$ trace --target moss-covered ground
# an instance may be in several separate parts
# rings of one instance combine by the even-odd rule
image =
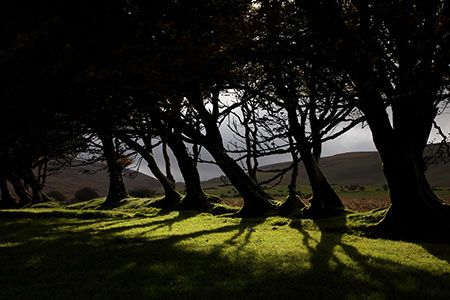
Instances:
[[[450,299],[450,244],[419,244],[366,238],[360,234],[362,229],[379,220],[384,212],[380,210],[367,213],[352,213],[328,219],[317,220],[271,217],[245,220],[228,216],[217,216],[189,211],[169,211],[149,207],[150,199],[127,199],[114,207],[103,207],[101,198],[63,208],[55,204],[46,204],[36,208],[0,211],[0,299],[7,299],[404,299]]]

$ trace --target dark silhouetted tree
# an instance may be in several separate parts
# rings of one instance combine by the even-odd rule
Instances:
[[[334,190],[328,182],[319,165],[322,143],[341,135],[361,121],[361,118],[355,118],[354,110],[352,105],[342,105],[352,99],[346,95],[335,91],[333,81],[311,76],[315,69],[327,74],[332,73],[337,79],[338,73],[316,64],[314,54],[316,50],[311,47],[313,37],[307,29],[304,12],[297,7],[294,1],[259,1],[260,7],[253,11],[254,21],[249,25],[255,28],[250,48],[251,64],[248,72],[260,74],[259,84],[254,87],[254,93],[266,102],[265,108],[270,111],[278,111],[282,109],[288,122],[284,132],[295,139],[297,150],[300,155],[313,191],[309,213],[313,216],[322,216],[336,211],[335,208],[343,208],[343,204]],[[345,80],[341,79],[339,83],[344,84]]]
[[[423,157],[432,126],[441,106],[448,102],[448,95],[450,52],[450,7],[447,1],[432,0],[423,1],[295,1],[306,13],[308,28],[315,38],[313,46],[321,60],[321,64],[344,74],[353,81],[350,89],[357,98],[356,106],[364,113],[372,133],[374,142],[380,154],[392,204],[386,216],[377,228],[375,234],[386,237],[405,239],[436,239],[448,237],[448,231],[450,220],[450,207],[442,202],[433,192],[425,176],[426,167]],[[392,113],[391,120],[388,108]],[[319,72],[318,76],[325,76]]]
[[[115,203],[127,197],[128,196],[123,179],[122,173],[125,167],[121,162],[121,158],[120,153],[117,148],[114,142],[114,139],[111,134],[107,133],[99,133],[99,135],[102,145],[104,156],[107,163],[107,167],[109,175],[109,189],[105,204],[110,204]]]

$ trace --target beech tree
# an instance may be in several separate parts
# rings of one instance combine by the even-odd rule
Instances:
[[[173,115],[179,115],[179,111],[175,113],[172,111],[164,113],[158,108],[153,107],[145,113],[145,105],[138,109],[140,112],[135,115],[144,116],[139,122],[135,116],[135,123],[132,129],[126,129],[127,133],[120,136],[128,144],[130,148],[137,150],[147,162],[151,171],[163,185],[166,196],[163,201],[160,201],[160,205],[183,209],[194,209],[204,211],[208,211],[212,208],[211,201],[217,202],[218,198],[206,194],[201,186],[200,177],[196,164],[190,155],[183,140],[183,137],[177,123],[172,120]],[[175,181],[170,179],[167,175],[168,171],[165,176],[158,166],[152,152],[153,147],[152,142],[152,138],[159,138],[162,145],[167,144],[172,151],[177,160],[178,165],[184,179],[186,193],[183,198],[175,189]],[[134,140],[128,135],[133,135],[138,136],[139,140]],[[172,110],[177,108],[171,107],[165,109]],[[144,145],[139,144],[140,139]]]
[[[270,210],[276,208],[271,202],[271,197],[256,183],[248,175],[239,165],[234,159],[227,154],[221,133],[219,129],[218,122],[220,118],[219,109],[220,104],[219,95],[220,93],[217,91],[212,94],[210,99],[213,107],[212,112],[209,112],[205,106],[205,102],[199,93],[190,97],[190,102],[198,113],[198,117],[202,122],[205,128],[205,134],[191,129],[185,130],[185,134],[200,143],[213,157],[217,164],[225,174],[230,182],[238,191],[244,199],[244,205],[239,214],[242,216],[260,216],[265,214]]]
[[[304,12],[295,5],[293,1],[259,1],[259,7],[254,9],[254,18],[250,25],[255,28],[251,49],[252,63],[250,69],[261,74],[260,82],[256,87],[255,94],[259,94],[262,100],[268,102],[265,106],[269,110],[277,111],[280,107],[284,112],[287,123],[286,133],[296,140],[295,144],[305,167],[313,192],[309,213],[313,216],[323,216],[344,207],[337,194],[328,182],[320,167],[319,162],[323,142],[337,137],[360,122],[361,118],[355,117],[354,106],[350,103],[352,99],[340,91],[334,90],[335,86],[342,86],[346,84],[345,77],[333,70],[322,66],[317,62],[314,54],[317,50],[312,43],[314,36],[308,31]],[[328,75],[321,78],[310,74],[318,72]],[[331,73],[334,77],[333,81],[325,80]]]
[[[122,163],[121,158],[122,158],[117,148],[114,137],[110,133],[104,132],[98,134],[102,143],[103,155],[106,161],[109,175],[109,188],[107,196],[104,204],[110,204],[118,202],[128,196],[125,185],[123,179],[122,173],[125,167]]]
[[[141,136],[126,131],[127,126],[140,122],[130,112],[154,107],[168,129],[167,135],[159,134],[176,154],[194,199],[205,197],[198,180],[195,166],[182,140],[188,139],[208,150],[246,202],[240,214],[247,216],[263,215],[274,207],[269,195],[249,176],[229,154],[220,132],[221,121],[235,108],[223,104],[220,94],[228,89],[247,89],[244,76],[249,72],[261,72],[262,76],[253,91],[266,106],[275,105],[285,111],[289,125],[287,132],[295,141],[296,152],[292,152],[293,160],[303,159],[314,193],[312,210],[320,212],[324,209],[343,206],[323,175],[318,164],[322,142],[338,135],[331,130],[357,112],[363,113],[381,157],[392,204],[387,214],[375,231],[382,236],[413,239],[437,238],[449,228],[450,208],[436,197],[425,178],[426,164],[423,156],[436,116],[448,105],[450,82],[450,4],[441,0],[417,1],[372,0],[276,1],[240,1],[236,0],[208,1],[192,4],[185,1],[105,1],[84,1],[43,1],[27,6],[20,2],[8,2],[6,10],[15,17],[0,16],[0,22],[4,29],[0,43],[0,96],[4,104],[0,113],[0,156],[2,193],[8,198],[5,179],[11,182],[18,196],[25,202],[43,200],[42,182],[34,169],[70,149],[80,149],[83,134],[100,132],[108,149],[115,130],[125,129],[125,140],[129,146],[142,150],[136,142]],[[172,193],[174,202],[179,202],[181,195],[176,192],[170,179],[161,177],[167,186],[166,196]],[[148,146],[143,146],[150,165],[155,163]],[[121,191],[120,183],[113,183]]]
[[[194,161],[184,143],[181,131],[175,129],[174,131],[166,130],[163,137],[167,142],[177,160],[179,168],[184,180],[186,192],[179,207],[183,209],[193,209],[201,211],[212,211],[212,202],[220,202],[220,199],[211,195],[207,195],[204,191],[201,184],[200,175],[198,171],[197,166]]]
[[[245,203],[241,213],[245,215],[262,215],[271,207],[270,198],[258,185],[254,183],[236,161],[228,155],[219,130],[219,123],[223,116],[222,105],[219,98],[222,91],[233,85],[234,71],[239,63],[236,48],[239,44],[241,23],[250,2],[229,0],[217,2],[213,1],[207,1],[193,5],[179,2],[167,2],[167,14],[160,20],[162,32],[156,36],[158,51],[158,55],[154,57],[152,75],[159,79],[159,89],[160,99],[167,101],[169,107],[179,107],[180,114],[173,114],[172,122],[182,135],[201,145],[214,157],[215,161],[244,198]],[[171,112],[177,112],[171,109],[163,111],[168,117]],[[201,124],[200,128],[192,118],[196,118]],[[186,114],[189,109],[194,114]],[[213,110],[208,110],[211,105]]]
[[[165,195],[164,199],[163,199],[155,205],[166,208],[175,208],[179,203],[181,201],[182,195],[176,190],[174,182],[167,178],[167,176],[161,171],[153,154],[153,146],[151,142],[152,136],[148,136],[148,130],[146,133],[142,133],[138,136],[138,140],[125,134],[120,134],[118,137],[132,149],[138,152],[147,163],[150,170],[163,187]],[[144,145],[139,144],[139,139],[143,141]]]
[[[26,190],[21,186],[26,185],[32,189],[32,201],[38,202],[47,197],[41,192],[46,177],[34,170],[68,151],[75,152],[83,147],[83,134],[93,130],[86,125],[88,112],[94,117],[93,105],[84,106],[97,96],[103,98],[104,93],[97,93],[98,87],[93,88],[94,78],[98,79],[95,66],[103,68],[118,40],[123,40],[124,29],[129,29],[120,17],[127,13],[109,1],[100,1],[93,4],[86,1],[69,1],[62,5],[53,1],[43,1],[31,4],[17,1],[13,3],[7,3],[4,8],[8,15],[2,15],[0,21],[5,29],[2,34],[0,54],[1,96],[5,104],[1,112],[2,130],[0,136],[2,143],[1,154],[4,165],[8,165],[9,179],[15,188],[26,198]],[[107,22],[114,16],[115,22]],[[109,23],[109,30],[104,30]]]
[[[433,0],[427,1],[296,1],[297,5],[305,10],[309,29],[315,36],[314,46],[323,64],[344,73],[351,78],[358,108],[364,113],[372,133],[374,142],[380,154],[392,204],[386,216],[376,229],[375,234],[391,238],[424,239],[438,239],[448,235],[450,208],[434,194],[425,176],[426,168],[423,157],[433,124],[440,107],[448,100],[448,94],[450,55],[450,4],[446,1]],[[390,118],[388,108],[392,111],[392,122]]]
[[[0,207],[3,208],[9,208],[13,207],[15,203],[15,199],[12,196],[7,185],[7,181],[5,177],[1,177],[0,180],[0,188],[1,198]]]

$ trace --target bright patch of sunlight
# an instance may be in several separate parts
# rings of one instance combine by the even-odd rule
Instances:
[[[351,226],[360,227],[365,221],[370,223],[378,217],[367,213],[313,221],[278,217],[247,219],[213,216],[209,214],[186,211],[179,212],[154,209],[152,215],[130,216],[102,209],[100,215],[89,210],[49,211],[30,211],[15,218],[10,217],[0,219],[0,256],[2,260],[2,277],[0,274],[0,288],[8,299],[24,298],[31,293],[40,299],[54,299],[56,290],[60,298],[69,295],[80,299],[87,298],[95,292],[99,299],[126,298],[130,295],[140,298],[165,299],[184,298],[207,299],[219,298],[228,299],[296,298],[309,299],[450,299],[448,284],[450,269],[450,246],[443,244],[418,244],[367,238],[352,234]],[[51,284],[54,288],[42,289],[36,287]],[[23,278],[38,278],[24,282]],[[20,286],[13,285],[12,282],[21,282]]]
[[[19,246],[23,244],[22,242],[7,242],[5,243],[0,243],[0,248],[10,248]]]

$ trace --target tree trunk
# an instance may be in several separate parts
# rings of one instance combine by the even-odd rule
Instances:
[[[279,210],[280,215],[285,216],[291,216],[296,215],[301,213],[302,209],[306,207],[305,203],[301,199],[297,194],[296,187],[296,183],[298,175],[298,161],[297,163],[298,158],[294,148],[293,150],[293,142],[291,137],[289,137],[290,144],[291,148],[291,153],[294,164],[292,171],[291,176],[290,182],[288,186],[288,196],[286,200],[280,205]]]
[[[170,208],[174,207],[179,204],[182,197],[181,194],[176,191],[175,186],[163,173],[158,166],[156,161],[152,153],[141,145],[140,144],[125,136],[118,137],[131,148],[137,151],[147,162],[149,168],[158,181],[162,184],[165,194],[165,198],[158,202],[157,206],[165,208]]]
[[[422,137],[416,129],[399,126],[392,128],[386,115],[379,112],[366,112],[368,123],[372,132],[374,141],[383,163],[383,168],[390,194],[391,206],[385,217],[379,224],[373,234],[377,236],[396,239],[417,240],[441,240],[449,237],[450,223],[450,206],[441,201],[432,190],[425,176],[425,165],[423,161],[423,152],[427,139]]]
[[[296,189],[297,183],[296,185],[298,174],[298,167],[297,156],[295,153],[295,149],[291,149],[291,152],[294,164],[291,175],[290,184],[289,182],[288,189],[289,197],[293,197],[293,196],[297,195]],[[292,139],[290,138],[289,138],[290,140]]]
[[[450,242],[450,206],[442,202],[435,194],[432,190],[419,164],[412,154],[399,151],[381,154],[383,165],[383,169],[388,185],[391,202],[391,206],[384,219],[380,223],[374,232],[374,236],[385,237],[395,239],[404,239],[412,241],[439,241],[444,239]]]
[[[167,147],[167,143],[164,141],[163,140],[162,147],[162,151],[164,159],[165,165],[166,175],[167,179],[173,183],[175,186],[175,182],[176,183],[173,175],[171,171],[171,165],[170,158],[168,154]]]
[[[244,133],[246,149],[246,164],[248,172],[249,177],[256,183],[258,182],[257,175],[258,166],[257,151],[257,127],[255,119],[255,109],[254,105],[248,106],[248,104],[242,104],[242,108],[243,120],[242,125],[244,128],[245,133]],[[251,124],[255,127],[252,129],[250,125]]]
[[[209,141],[205,141],[204,146],[213,157],[218,165],[225,174],[230,182],[237,190],[243,198],[244,204],[238,215],[242,217],[257,217],[266,215],[271,209],[275,209],[275,205],[271,201],[271,197],[266,193],[263,190],[260,186],[253,182],[244,170],[238,165],[236,161],[229,156],[222,147],[218,147]]]
[[[450,208],[434,194],[427,181],[422,157],[440,101],[445,89],[447,70],[436,66],[448,66],[446,30],[436,34],[432,22],[425,22],[423,26],[411,26],[412,24],[397,24],[397,20],[410,20],[409,11],[405,10],[405,16],[394,8],[393,13],[382,16],[374,15],[379,24],[385,23],[387,29],[400,26],[401,30],[392,31],[389,37],[397,47],[392,59],[398,63],[396,68],[391,68],[381,60],[374,62],[365,58],[370,51],[379,57],[386,57],[392,54],[389,47],[379,46],[376,35],[370,34],[370,25],[366,22],[372,18],[367,12],[368,3],[360,0],[356,5],[359,11],[363,12],[361,20],[365,19],[358,30],[349,29],[345,24],[346,16],[335,1],[303,1],[310,28],[323,38],[324,45],[329,45],[334,57],[341,58],[338,68],[349,75],[354,83],[358,98],[356,105],[364,113],[372,133],[374,142],[383,162],[383,169],[390,192],[391,206],[385,217],[376,228],[374,235],[391,238],[420,240],[449,238]],[[419,10],[416,20],[433,19],[442,8],[440,5],[432,5],[423,11]],[[392,109],[392,123],[385,108],[388,104]],[[426,47],[422,47],[424,36],[430,36]],[[381,3],[373,7],[375,12],[385,4]],[[341,45],[337,47],[334,41],[338,41]],[[436,53],[436,48],[441,48],[440,52]],[[388,68],[393,72],[385,72]]]
[[[383,220],[378,224],[373,233],[374,236],[397,239],[402,239],[415,241],[450,240],[450,206],[441,201],[432,190],[425,176],[425,165],[423,159],[423,154],[431,127],[432,122],[424,117],[414,117],[414,112],[410,112],[407,107],[401,112],[394,110],[394,127],[390,123],[388,115],[384,109],[365,106],[360,107],[366,116],[368,124],[372,132],[374,142],[379,152],[383,164],[383,168],[390,194],[391,206]],[[414,102],[410,99],[410,103]]]
[[[2,200],[0,206],[2,208],[13,208],[15,205],[15,200],[12,196],[9,190],[6,179],[2,177],[0,177],[0,182],[1,200]]]
[[[313,154],[311,153],[312,147],[305,135],[305,130],[299,123],[297,117],[295,108],[287,109],[288,113],[289,123],[291,131],[297,143],[298,147],[311,187],[312,187],[313,197],[310,201],[311,205],[308,212],[313,216],[319,217],[328,215],[331,211],[335,211],[336,208],[344,208],[344,207],[339,197],[328,182],[321,170]]]
[[[102,142],[104,155],[106,160],[109,174],[109,189],[105,204],[109,204],[116,203],[128,196],[123,179],[122,173],[123,169],[121,165],[119,164],[117,155],[113,140],[113,137],[109,134],[105,134],[98,134]]]
[[[44,202],[48,199],[47,198],[42,191],[42,187],[41,186],[36,180],[27,178],[26,182],[31,189],[32,196],[31,201],[32,204],[35,204]]]
[[[222,137],[219,129],[217,125],[219,107],[218,102],[219,92],[215,93],[212,98],[213,106],[213,110],[211,114],[204,106],[203,100],[198,92],[189,99],[198,112],[201,118],[206,131],[206,137],[198,132],[190,132],[193,139],[199,141],[213,157],[218,165],[228,178],[231,183],[238,191],[243,198],[244,204],[238,215],[244,217],[254,217],[267,215],[268,210],[275,209],[275,205],[271,202],[271,198],[268,194],[264,192],[262,188],[253,181],[243,169],[239,166],[237,162],[228,155],[224,147]]]
[[[27,185],[31,188],[32,192],[32,204],[35,204],[45,202],[49,200],[49,198],[43,193],[42,186],[39,182],[34,173],[33,170],[30,169],[24,177],[24,180]]]
[[[187,150],[185,145],[182,141],[180,136],[172,136],[167,137],[167,142],[178,162],[179,167],[185,182],[186,194],[180,205],[180,209],[190,209],[202,211],[209,211],[212,209],[211,200],[220,201],[217,197],[208,196],[204,191],[202,187],[199,173],[195,163],[192,159]]]
[[[331,210],[338,208],[345,208],[337,194],[328,182],[326,178],[323,174],[321,170],[314,157],[309,149],[304,149],[301,153],[306,172],[312,188],[313,198],[309,200],[311,204],[310,209],[313,216],[321,216],[329,214]]]
[[[11,174],[8,178],[12,185],[17,196],[19,197],[19,201],[17,205],[19,207],[21,207],[28,204],[32,202],[32,197],[28,192],[24,185],[23,181],[14,174],[15,175]]]

